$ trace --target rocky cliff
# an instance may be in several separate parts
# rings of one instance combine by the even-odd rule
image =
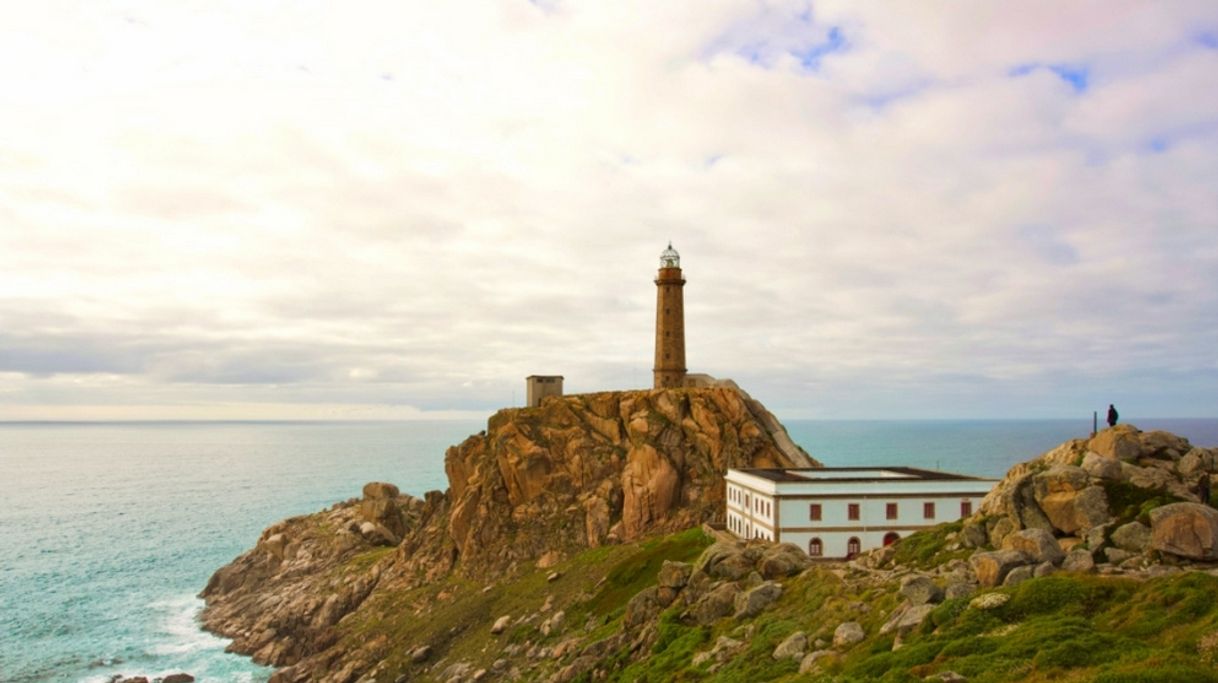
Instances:
[[[717,387],[604,393],[549,398],[538,408],[500,410],[489,420],[487,430],[448,450],[444,458],[450,489],[415,499],[384,483],[365,486],[363,499],[346,501],[318,514],[285,520],[265,530],[255,547],[215,573],[202,595],[207,603],[202,619],[207,629],[234,639],[231,649],[282,669],[276,681],[355,681],[390,648],[406,647],[384,635],[354,638],[344,624],[359,621],[380,623],[388,610],[421,610],[420,603],[404,603],[405,597],[425,587],[455,580],[466,591],[559,562],[582,549],[633,540],[722,518],[724,497],[723,474],[728,467],[818,466],[817,462],[793,444],[773,416],[737,388]]]

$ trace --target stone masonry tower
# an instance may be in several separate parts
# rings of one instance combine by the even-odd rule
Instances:
[[[683,312],[683,289],[685,282],[680,269],[678,252],[670,244],[660,255],[660,268],[655,282],[657,287],[656,334],[654,374],[654,388],[682,387],[686,375]]]

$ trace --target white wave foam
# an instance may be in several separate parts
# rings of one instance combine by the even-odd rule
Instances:
[[[196,653],[211,650],[223,650],[229,641],[202,630],[198,622],[197,618],[203,607],[203,601],[192,595],[176,597],[156,602],[149,606],[156,612],[165,614],[159,623],[158,636],[163,636],[163,640],[151,646],[148,652],[158,655],[179,655]]]

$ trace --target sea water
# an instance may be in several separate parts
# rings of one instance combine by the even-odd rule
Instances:
[[[442,458],[446,447],[485,427],[481,422],[444,421],[391,423],[119,423],[87,424],[0,423],[0,679],[3,683],[105,681],[115,674],[157,676],[186,671],[202,681],[265,681],[271,671],[223,650],[228,642],[198,629],[199,593],[213,571],[253,545],[262,529],[285,517],[313,512],[359,494],[365,481],[386,480],[415,495],[446,487]],[[1088,436],[1090,424],[1062,421],[790,421],[786,424],[794,440],[827,466],[905,465],[992,477],[1070,438]],[[1198,445],[1218,445],[1218,420],[1143,420],[1139,428],[1162,428],[1184,435]]]

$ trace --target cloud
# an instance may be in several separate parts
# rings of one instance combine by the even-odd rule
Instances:
[[[570,391],[649,385],[656,257],[669,238],[685,257],[689,367],[735,378],[782,415],[798,416],[951,415],[1073,414],[1115,400],[1145,414],[1192,414],[1217,398],[1211,385],[1191,381],[1216,367],[1218,117],[1213,4],[1025,3],[1010,7],[839,3],[458,3],[260,9],[241,2],[187,6],[42,3],[13,12],[0,37],[0,214],[0,372],[8,372],[1,411],[88,413],[79,406],[126,405],[133,416],[160,402],[210,416],[214,405],[332,406],[378,414],[382,405],[486,411],[522,398],[521,379],[536,372],[565,374]]]

